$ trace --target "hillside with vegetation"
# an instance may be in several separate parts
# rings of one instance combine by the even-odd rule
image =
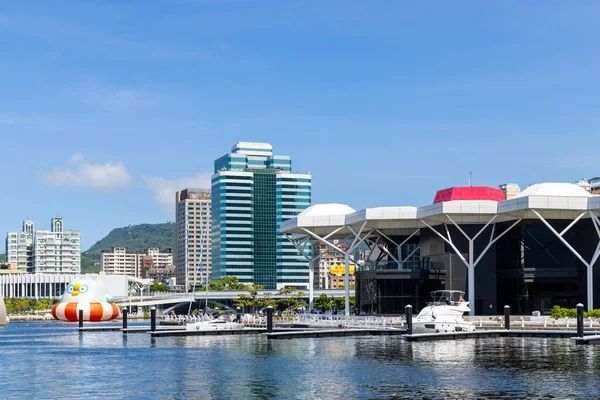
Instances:
[[[128,252],[145,253],[149,247],[157,247],[162,251],[175,248],[175,223],[171,222],[156,224],[143,224],[113,229],[107,236],[97,242],[86,251],[81,253],[81,269],[82,273],[96,273],[100,271],[100,255],[103,250],[112,250],[113,247],[125,247]]]

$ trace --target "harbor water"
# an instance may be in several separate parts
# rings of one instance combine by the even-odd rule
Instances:
[[[274,398],[281,399],[420,398],[443,399],[498,398],[507,399],[528,398],[587,399],[600,397],[600,346],[578,346],[566,339],[500,338],[408,343],[396,336],[302,339],[270,341],[259,335],[175,337],[152,338],[147,334],[132,334],[125,336],[119,332],[94,332],[79,334],[75,325],[52,322],[14,322],[0,330],[0,395],[2,399],[92,399],[96,398],[127,399],[219,399]]]

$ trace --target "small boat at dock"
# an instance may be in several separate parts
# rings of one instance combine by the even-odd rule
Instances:
[[[432,300],[413,320],[413,333],[441,333],[464,332],[470,332],[475,331],[475,327],[474,323],[463,319],[463,314],[470,311],[469,303],[463,299],[464,292],[451,290],[439,290],[431,292]]]

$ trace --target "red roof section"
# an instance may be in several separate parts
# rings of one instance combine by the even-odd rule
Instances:
[[[467,187],[455,187],[439,190],[436,194],[433,204],[450,201],[461,200],[481,200],[502,201],[506,199],[502,190],[485,186],[471,186]]]

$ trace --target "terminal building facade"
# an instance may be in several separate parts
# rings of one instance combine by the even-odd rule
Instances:
[[[474,315],[502,315],[504,305],[510,305],[512,313],[527,314],[537,310],[548,314],[554,305],[573,307],[580,302],[588,308],[600,308],[600,202],[600,198],[579,185],[566,183],[545,183],[531,186],[507,199],[506,191],[487,187],[459,187],[438,191],[432,205],[421,207],[388,207],[370,208],[356,212],[345,205],[314,205],[304,213],[282,225],[282,229],[293,243],[308,239],[327,242],[335,249],[334,239],[343,239],[352,243],[348,252],[348,263],[357,263],[356,288],[357,309],[362,313],[394,314],[403,313],[406,305],[411,304],[418,311],[426,305],[431,291],[441,289],[461,290],[465,292]],[[358,257],[352,251],[360,243],[365,243],[376,256]]]

